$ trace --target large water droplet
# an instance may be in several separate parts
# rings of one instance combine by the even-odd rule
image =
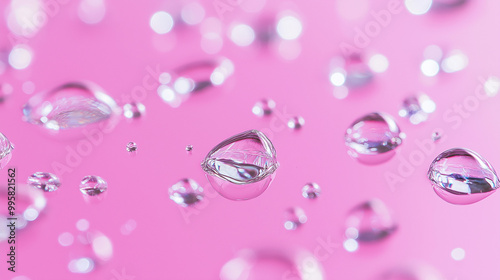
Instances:
[[[23,111],[26,121],[33,124],[39,125],[52,132],[58,132],[61,130],[66,130],[86,127],[92,124],[97,124],[106,121],[110,121],[119,114],[121,110],[112,98],[96,85],[88,82],[76,82],[64,84],[50,91],[37,94],[30,99],[23,109]]]
[[[59,188],[61,184],[59,178],[55,175],[50,173],[42,172],[37,172],[28,177],[28,185],[32,187],[40,189],[46,192],[51,192],[55,191]]]
[[[429,115],[429,114],[433,113],[436,109],[436,105],[429,96],[420,92],[419,94],[411,96],[407,98],[403,101],[403,105],[401,110],[399,111],[399,115],[402,117],[408,118],[411,123],[416,125],[427,120]]]
[[[12,152],[14,148],[14,145],[9,141],[5,135],[0,132],[0,169],[3,169],[8,163],[11,159],[12,155]]]
[[[402,144],[402,135],[398,126],[392,117],[384,113],[371,113],[354,121],[351,126],[347,129],[345,136],[345,143],[349,149],[348,153],[352,157],[357,159],[361,162],[367,164],[378,164],[386,161],[393,157],[395,153],[395,149]]]
[[[305,198],[311,199],[315,199],[318,198],[321,193],[321,189],[319,185],[313,182],[309,183],[308,183],[302,187],[302,196]]]
[[[285,229],[290,230],[295,230],[299,227],[307,222],[307,217],[303,209],[298,207],[293,207],[295,208],[290,208],[285,211],[285,218],[284,225]]]
[[[488,161],[475,152],[467,149],[459,148],[454,148],[446,151],[437,156],[431,164],[428,171],[428,177],[437,195],[449,203],[462,205],[475,203],[485,198],[493,193],[498,188],[499,180],[495,171]]]
[[[175,202],[179,205],[185,207],[193,205],[201,201],[204,197],[203,192],[203,188],[195,181],[191,179],[184,178],[169,188],[169,197]]]
[[[208,180],[217,192],[228,199],[237,200],[245,200],[257,197],[264,192],[273,180],[275,172],[279,165],[276,158],[276,152],[271,142],[262,132],[255,130],[251,130],[239,134],[225,140],[212,149],[207,155],[202,163],[202,168],[206,172]]]
[[[396,224],[393,220],[389,211],[383,202],[377,199],[373,199],[363,203],[355,207],[350,211],[346,221],[346,229],[345,234],[348,239],[353,239],[360,242],[372,242],[384,239],[391,235],[397,228]]]
[[[108,187],[108,185],[106,181],[100,177],[98,176],[92,176],[88,175],[90,176],[85,176],[82,180],[80,184],[80,190],[84,195],[89,196],[97,196],[107,191]]]

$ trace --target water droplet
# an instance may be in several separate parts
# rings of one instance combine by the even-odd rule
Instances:
[[[311,182],[312,183],[307,183],[302,189],[302,196],[305,198],[311,199],[315,199],[318,198],[321,193],[321,189],[319,185],[315,183]]]
[[[34,95],[23,108],[23,114],[28,122],[34,124],[39,125],[50,131],[55,132],[62,130],[80,128],[106,121],[111,121],[112,117],[119,115],[120,109],[112,98],[96,85],[89,83],[67,83],[52,90]]]
[[[124,235],[129,235],[135,230],[137,226],[137,222],[135,220],[131,219],[124,224],[120,227],[120,232]]]
[[[181,13],[181,17],[184,22],[189,25],[193,25],[201,23],[205,16],[205,10],[202,5],[196,2],[192,2],[190,3],[185,5],[182,9]]]
[[[459,261],[463,260],[465,257],[465,250],[461,248],[456,248],[451,251],[451,256],[454,260]]]
[[[123,107],[123,113],[126,118],[131,119],[136,119],[142,117],[145,113],[146,107],[141,103],[136,102],[132,102],[132,103],[125,104]]]
[[[12,152],[14,148],[14,145],[9,141],[5,135],[0,132],[0,169],[2,169],[8,164],[11,159],[12,155]]]
[[[58,241],[61,246],[66,247],[72,245],[74,241],[74,238],[72,234],[68,232],[64,232],[60,234],[58,238]]]
[[[301,35],[302,31],[302,24],[301,22],[296,16],[292,15],[284,15],[286,14],[290,14],[290,12],[286,12],[278,21],[276,27],[276,31],[279,37],[285,40],[295,40]]]
[[[262,99],[255,104],[252,109],[252,113],[260,117],[271,115],[276,106],[276,104],[273,100],[269,99]]]
[[[366,62],[365,63],[360,55],[354,55],[347,57],[336,57],[331,61],[330,68],[330,81],[335,87],[345,86],[352,89],[364,86],[371,82],[373,78],[373,73],[370,69]]]
[[[84,195],[89,196],[97,196],[107,191],[108,187],[107,183],[105,180],[98,176],[85,176],[82,180],[80,184],[80,190]]]
[[[126,146],[126,150],[129,152],[136,152],[137,150],[137,144],[134,142],[129,142]]]
[[[423,93],[419,93],[419,94],[411,96],[407,98],[403,101],[403,105],[401,110],[399,111],[399,115],[402,117],[408,118],[412,124],[418,124],[427,120],[429,116],[429,114],[433,113],[436,109],[436,105],[430,97]]]
[[[68,267],[69,271],[73,273],[82,274],[91,273],[89,272],[93,271],[95,265],[93,260],[90,258],[77,258],[79,259],[74,259],[69,262]]]
[[[233,200],[246,200],[254,198],[260,195],[268,188],[274,177],[275,172],[279,165],[276,158],[276,152],[272,143],[262,132],[255,130],[251,130],[239,134],[225,140],[212,149],[207,155],[202,163],[202,168],[206,173],[209,181],[216,191],[224,197]]]
[[[184,178],[169,188],[169,197],[176,203],[184,207],[190,206],[195,204],[201,201],[204,197],[203,192],[203,188],[195,181],[191,179]]]
[[[193,146],[191,145],[187,145],[185,149],[187,152],[191,152],[193,150]]]
[[[432,5],[432,9],[441,11],[454,9],[462,6],[468,2],[468,0],[433,0]]]
[[[9,54],[8,60],[11,67],[15,69],[20,70],[27,68],[31,63],[33,58],[33,54],[31,50],[26,46],[22,45],[18,45],[13,48]]]
[[[370,113],[354,121],[351,126],[347,130],[345,136],[345,143],[349,149],[348,154],[352,157],[365,164],[378,164],[386,161],[393,157],[395,153],[395,149],[402,144],[402,134],[398,126],[392,117],[384,113]]]
[[[78,16],[84,23],[89,24],[96,24],[100,22],[104,19],[106,12],[106,6],[104,0],[81,0],[81,1],[78,7]]]
[[[372,199],[353,208],[349,213],[346,222],[346,229],[345,234],[348,239],[352,239],[358,242],[372,242],[381,240],[386,238],[395,232],[397,226],[384,203],[377,199]]]
[[[88,231],[90,227],[90,224],[88,220],[84,219],[79,219],[76,223],[75,225],[78,230],[81,231]]]
[[[359,246],[359,244],[355,239],[349,238],[350,239],[346,239],[343,244],[344,249],[349,252],[354,252],[358,250]]]
[[[28,177],[28,185],[35,188],[40,189],[46,192],[51,192],[55,191],[59,188],[61,184],[59,178],[55,175],[50,173],[42,172],[37,172]]]
[[[303,209],[298,207],[293,207],[295,208],[290,208],[285,211],[285,217],[284,226],[286,230],[295,230],[302,225],[307,222],[307,217]]]
[[[462,205],[475,203],[485,198],[493,193],[498,187],[499,180],[495,171],[488,161],[475,152],[467,149],[459,148],[454,148],[446,151],[437,156],[431,164],[427,174],[437,195],[449,203]]]
[[[165,34],[170,32],[174,26],[174,20],[172,16],[168,13],[163,11],[159,11],[152,15],[150,19],[150,26],[155,33],[160,34]]]
[[[431,136],[431,138],[434,142],[438,142],[441,138],[442,137],[441,133],[437,132],[439,131],[434,131]]]
[[[0,83],[0,104],[4,102],[12,93],[13,91],[13,86],[7,83]]]
[[[295,116],[290,119],[287,124],[290,129],[292,129],[296,130],[300,129],[304,126],[305,122],[304,118],[300,116]]]
[[[384,272],[384,273],[375,279],[379,280],[444,280],[449,279],[443,277],[440,272],[435,269],[435,268],[423,263],[417,263],[411,263],[404,266],[396,267]],[[459,279],[457,278],[453,278],[454,280]]]
[[[484,85],[483,87],[486,94],[490,97],[496,96],[500,90],[500,78],[494,76],[490,76],[484,83]]]

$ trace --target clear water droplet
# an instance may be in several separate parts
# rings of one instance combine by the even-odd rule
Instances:
[[[287,124],[290,129],[296,130],[300,129],[304,126],[305,122],[304,118],[300,116],[295,116],[290,119]]]
[[[433,113],[436,109],[436,105],[430,97],[422,93],[418,93],[420,94],[414,95],[409,97],[404,100],[402,108],[399,112],[400,116],[408,119],[413,124],[418,124],[427,120],[429,116],[429,114]]]
[[[184,178],[169,188],[169,198],[179,205],[185,207],[194,205],[199,202],[203,200],[204,196],[203,192],[203,188],[195,181],[191,179]]]
[[[499,179],[494,169],[488,161],[475,152],[467,149],[459,148],[454,148],[446,151],[437,156],[431,164],[427,174],[437,195],[449,203],[462,205],[475,203],[485,198],[493,193],[499,186]]]
[[[129,152],[136,152],[137,150],[137,144],[134,142],[129,142],[126,146],[126,150]]]
[[[349,149],[347,154],[365,164],[378,164],[387,161],[395,155],[395,149],[402,144],[403,139],[402,134],[398,126],[392,117],[388,114],[375,112],[366,115],[354,121],[351,126],[347,129],[345,136],[345,143]]]
[[[85,176],[82,180],[80,184],[80,190],[84,195],[89,196],[98,196],[107,191],[108,187],[108,185],[106,181],[100,177],[98,176],[94,176],[88,175],[90,176]]]
[[[92,124],[97,124],[106,121],[110,121],[119,114],[121,110],[112,98],[96,85],[88,82],[82,83],[76,82],[64,84],[50,91],[39,93],[33,96],[23,108],[23,113],[27,122],[41,126],[50,131],[55,132],[62,130],[81,128],[87,127]]]
[[[59,178],[55,175],[50,173],[42,172],[36,172],[28,177],[28,185],[35,188],[40,189],[46,192],[51,192],[55,191],[59,188],[61,184]]]
[[[0,132],[0,169],[2,169],[8,164],[12,157],[12,152],[14,148],[14,145],[9,141],[5,135]]]
[[[271,115],[276,106],[276,104],[273,100],[269,99],[262,99],[255,104],[252,109],[252,113],[260,117]]]
[[[254,198],[260,195],[266,190],[273,180],[275,172],[279,165],[276,158],[276,152],[272,143],[262,132],[255,130],[251,130],[239,134],[225,140],[212,149],[207,155],[201,165],[206,174],[209,181],[216,191],[224,197],[233,200],[246,200]]]
[[[134,102],[126,104],[123,107],[123,114],[126,118],[131,119],[137,119],[145,115],[146,109],[146,107],[141,103],[137,102]]]
[[[303,209],[298,207],[293,207],[295,208],[290,208],[285,211],[285,217],[284,226],[286,230],[295,230],[307,222],[307,217]]]
[[[187,145],[185,149],[187,153],[188,152],[191,152],[193,150],[193,146],[191,145]]]
[[[302,187],[302,196],[305,198],[311,199],[315,199],[318,198],[321,193],[321,189],[319,185],[313,182],[309,183],[308,183]]]
[[[346,220],[346,229],[345,234],[348,239],[353,239],[359,242],[375,242],[386,238],[395,232],[397,228],[397,226],[385,204],[381,201],[377,199],[373,199],[363,203],[355,207],[350,211]]]

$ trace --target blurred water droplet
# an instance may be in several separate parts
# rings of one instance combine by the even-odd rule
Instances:
[[[359,243],[354,239],[352,238],[348,238],[350,239],[346,239],[343,244],[344,249],[349,252],[353,252],[357,251],[359,247]]]
[[[411,263],[406,265],[393,268],[389,270],[384,272],[383,274],[376,278],[376,280],[444,280],[449,279],[443,277],[435,268],[423,263]],[[456,280],[459,278],[453,278]]]
[[[346,130],[345,139],[345,143],[349,149],[348,154],[361,162],[367,164],[378,164],[386,161],[393,157],[395,153],[395,149],[402,144],[402,134],[398,126],[392,117],[384,113],[376,113],[378,112],[368,114],[354,121],[350,127]]]
[[[88,220],[84,219],[79,219],[76,223],[75,225],[78,230],[81,231],[88,231],[90,227],[90,224]]]
[[[193,25],[201,23],[205,16],[205,10],[201,4],[197,2],[192,2],[188,4],[187,4],[182,8],[181,13],[181,17],[184,22],[189,25]]]
[[[96,24],[100,22],[104,19],[106,12],[106,6],[104,0],[81,0],[78,9],[78,16],[84,23],[89,24]]]
[[[92,250],[97,258],[102,261],[107,261],[111,259],[113,255],[113,246],[111,240],[105,235],[101,233],[95,233],[92,235],[91,242]]]
[[[469,2],[468,0],[433,0],[432,5],[432,9],[435,10],[443,11],[448,10],[452,10],[456,8],[460,7]]]
[[[106,181],[100,177],[98,176],[85,176],[82,180],[80,184],[80,190],[84,195],[89,196],[98,196],[107,191],[108,187],[108,185]]]
[[[72,245],[74,241],[74,238],[72,234],[68,232],[64,232],[60,234],[58,238],[58,241],[60,245],[66,247]]]
[[[7,83],[0,83],[0,104],[4,102],[5,102],[6,99],[12,94],[13,90],[13,86]]]
[[[346,229],[345,234],[348,239],[352,239],[358,242],[375,242],[386,238],[395,232],[397,226],[392,217],[389,211],[383,202],[377,199],[373,199],[355,207],[350,211],[346,220]]]
[[[124,224],[120,227],[120,232],[124,235],[129,235],[135,230],[137,226],[137,222],[135,220],[131,219]]]
[[[33,54],[31,50],[31,49],[26,46],[22,45],[16,45],[11,51],[8,58],[10,66],[15,69],[20,70],[27,68],[31,63],[33,58]]]
[[[298,207],[293,207],[295,208],[290,208],[285,211],[285,217],[284,226],[286,230],[295,230],[299,227],[307,222],[307,217],[303,209]]]
[[[411,96],[403,100],[403,104],[402,108],[399,112],[400,117],[408,118],[412,124],[418,124],[427,120],[429,116],[429,114],[433,113],[436,109],[436,105],[430,97],[423,93],[419,93],[419,94]]]
[[[285,40],[295,40],[301,35],[303,27],[302,26],[302,22],[296,16],[292,15],[288,11],[283,13],[283,15],[278,19],[276,27],[276,31],[279,37]]]
[[[465,250],[462,248],[454,248],[451,252],[451,257],[456,261],[460,261],[464,259],[465,257]]]
[[[295,116],[290,119],[287,124],[290,129],[296,130],[300,129],[305,125],[305,121],[303,117],[299,116]]]
[[[55,175],[50,173],[42,172],[36,172],[28,177],[28,185],[35,188],[40,189],[46,192],[51,192],[55,191],[59,188],[61,184],[59,178]]]
[[[335,87],[345,86],[350,89],[352,89],[364,86],[371,82],[373,78],[373,74],[367,64],[365,63],[360,55],[354,55],[347,57],[337,57],[333,58],[330,64],[330,81]]]
[[[484,83],[484,87],[483,85],[484,90],[489,97],[492,97],[497,95],[500,90],[500,78],[494,76],[490,76]]]
[[[90,258],[77,258],[79,259],[74,259],[69,262],[68,267],[69,271],[73,273],[82,274],[84,274],[89,273],[93,271],[95,265],[93,260]]]
[[[268,188],[274,177],[275,172],[279,165],[276,158],[276,152],[272,143],[262,132],[255,130],[251,130],[239,134],[225,140],[212,149],[207,155],[202,163],[202,168],[206,172],[208,180],[217,192],[226,198],[234,200],[245,200],[254,198],[260,195]]]
[[[12,157],[12,152],[14,148],[14,146],[5,135],[0,132],[0,169],[2,169],[8,164]]]
[[[389,65],[389,61],[386,56],[385,56],[381,54],[376,54],[372,56],[371,56],[368,63],[369,67],[373,72],[378,73],[382,73],[386,71],[388,69]]]
[[[158,34],[165,34],[170,32],[174,26],[174,20],[172,16],[168,13],[164,11],[159,11],[155,13],[154,13],[150,19],[150,26],[152,30]]]
[[[228,35],[232,42],[239,46],[244,47],[251,45],[254,41],[256,36],[254,31],[253,28],[248,25],[244,24],[236,24],[231,27]]]
[[[126,146],[126,150],[129,152],[136,152],[137,150],[137,144],[134,142],[129,142]]]
[[[191,145],[187,145],[185,149],[187,153],[188,152],[191,152],[193,150],[193,146]]]
[[[123,113],[126,118],[131,119],[136,119],[141,117],[145,114],[146,108],[142,103],[134,102],[126,104],[123,107]]]
[[[252,113],[260,117],[271,115],[276,106],[276,104],[273,100],[269,99],[262,99],[255,104],[252,109]]]
[[[462,205],[475,203],[485,198],[493,193],[498,188],[499,180],[495,171],[488,161],[473,151],[461,148],[454,148],[446,151],[437,156],[431,164],[427,174],[437,195],[449,203]]]
[[[433,0],[405,0],[405,5],[408,11],[412,14],[417,15],[421,15],[425,14],[430,10]]]
[[[35,85],[34,83],[30,81],[27,81],[22,84],[22,88],[23,92],[27,94],[31,94],[34,93],[35,89]]]
[[[441,133],[437,132],[439,131],[434,131],[431,136],[431,138],[434,142],[438,142],[441,138],[442,137]]]
[[[184,178],[169,188],[169,197],[176,203],[181,206],[185,207],[194,205],[204,199],[203,189],[197,182],[191,179]]]
[[[6,18],[8,27],[11,32],[17,35],[28,39],[34,36],[47,22],[47,16],[45,12],[45,8],[51,9],[49,5],[45,6],[46,3],[40,0],[25,0],[21,1],[17,0],[12,0],[10,3],[10,9],[7,10]]]
[[[319,185],[313,182],[309,183],[308,183],[302,187],[302,196],[305,198],[311,199],[315,199],[318,198],[321,193],[321,189]]]

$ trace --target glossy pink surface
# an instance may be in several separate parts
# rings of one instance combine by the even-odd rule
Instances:
[[[62,184],[58,191],[46,194],[48,205],[39,218],[17,234],[17,272],[7,272],[6,242],[0,244],[0,280],[22,275],[32,279],[218,279],[221,267],[242,248],[302,248],[319,255],[326,279],[372,279],[388,269],[412,261],[422,261],[438,269],[446,279],[498,279],[500,252],[500,194],[495,194],[473,205],[459,206],[446,203],[435,194],[426,177],[427,168],[437,154],[449,148],[464,147],[474,150],[500,169],[500,131],[496,120],[500,118],[498,97],[480,100],[473,96],[475,91],[489,75],[499,76],[500,40],[497,34],[500,27],[500,2],[495,0],[477,0],[455,10],[429,13],[421,16],[412,15],[397,1],[401,8],[363,50],[385,54],[390,64],[387,72],[376,75],[372,84],[353,93],[343,100],[335,99],[328,75],[330,58],[340,53],[341,42],[353,43],[357,27],[362,29],[374,18],[371,13],[386,9],[389,1],[271,1],[258,13],[246,13],[242,7],[246,1],[226,12],[221,20],[224,45],[217,55],[209,55],[202,51],[200,26],[177,26],[168,34],[158,35],[149,28],[150,17],[158,10],[175,11],[175,3],[160,1],[125,1],[109,0],[104,20],[96,25],[86,25],[77,16],[78,0],[63,4],[34,37],[25,41],[34,53],[32,64],[25,70],[8,69],[0,77],[0,81],[12,84],[14,92],[0,107],[0,130],[16,145],[9,167],[16,167],[18,181],[24,184],[30,174],[39,171],[55,173],[54,163],[66,164],[68,154],[76,149],[83,139],[61,140],[22,120],[21,108],[31,96],[22,91],[22,83],[32,80],[37,92],[48,90],[68,81],[90,80],[101,86],[121,105],[125,104],[139,87],[156,82],[154,75],[194,61],[223,55],[233,61],[236,71],[223,85],[194,96],[176,109],[161,101],[154,87],[139,99],[146,107],[146,116],[130,122],[124,119],[83,157],[60,176]],[[220,196],[210,187],[199,165],[207,152],[222,140],[249,129],[260,129],[273,141],[280,165],[273,183],[260,197],[247,201],[230,201]],[[382,165],[364,166],[349,157],[343,139],[346,128],[357,118],[372,111],[386,112],[393,116],[407,136],[395,157]],[[253,26],[287,8],[297,13],[304,27],[300,37],[301,53],[296,60],[284,60],[272,49],[255,44],[239,48],[225,35],[232,22],[242,22]],[[374,197],[381,199],[393,212],[399,226],[393,236],[377,244],[368,244],[352,254],[343,249],[345,218],[351,207]],[[74,275],[67,268],[73,248],[60,246],[57,239],[62,232],[77,233],[76,222],[82,218],[90,221],[90,228],[108,236],[113,244],[113,257],[89,274]],[[434,78],[424,77],[420,71],[423,50],[433,43],[448,49],[460,49],[469,57],[469,64],[465,70],[451,74],[441,73]],[[428,121],[416,126],[397,116],[402,100],[414,91],[424,91],[436,102],[437,108]],[[168,198],[168,187],[185,177],[194,178],[206,191],[205,201],[192,209],[181,208]],[[79,182],[85,175],[96,175],[106,179],[109,188],[106,198],[97,204],[86,203],[78,189]],[[283,228],[283,212],[289,207],[302,207],[309,220],[295,232]],[[263,97],[276,100],[275,115],[260,119],[251,113],[252,106]],[[323,189],[317,200],[306,200],[300,192],[306,182],[317,182]],[[12,46],[6,22],[0,24],[0,49],[9,51]],[[286,125],[288,117],[303,115],[305,122],[303,129],[292,131]],[[359,13],[364,2],[369,5],[364,16],[356,20],[343,19],[340,10]],[[137,228],[126,236],[119,230],[130,218],[137,222]],[[456,247],[464,248],[467,257],[461,261],[453,260],[450,253]],[[203,1],[207,16],[218,17],[213,1]],[[444,134],[440,142],[429,145],[432,132],[439,127]],[[124,147],[132,140],[138,144],[137,156],[131,157]],[[7,185],[7,169],[0,171],[0,185]],[[4,15],[9,1],[1,1],[0,15]],[[2,213],[8,205],[3,196],[0,205]],[[392,174],[399,177],[396,183],[385,179]],[[186,154],[185,145],[193,145],[192,154]],[[466,109],[462,115],[455,112],[458,105]],[[327,242],[338,244],[333,249],[324,247]]]

